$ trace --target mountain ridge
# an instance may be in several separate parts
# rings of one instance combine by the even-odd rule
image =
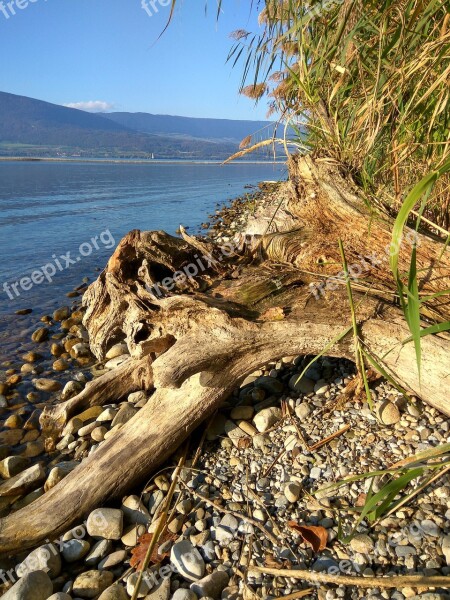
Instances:
[[[0,156],[68,156],[130,158],[150,158],[153,154],[160,158],[216,159],[221,161],[236,152],[242,139],[255,131],[247,128],[264,126],[267,130],[270,122],[221,119],[203,119],[146,113],[92,113],[6,92],[0,92]],[[257,159],[264,158],[265,154],[259,153]]]

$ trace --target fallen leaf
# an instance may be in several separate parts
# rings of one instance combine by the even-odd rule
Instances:
[[[283,320],[285,317],[284,309],[283,308],[278,306],[279,307],[274,307],[270,308],[263,313],[260,318],[261,320],[268,321],[276,321]]]
[[[323,526],[312,526],[300,525],[293,521],[288,521],[288,526],[298,533],[299,533],[305,543],[309,544],[315,552],[320,552],[326,548],[328,537],[328,532]]]
[[[249,448],[252,444],[251,439],[248,437],[242,437],[244,438],[239,438],[237,444],[239,449],[245,449]]]
[[[288,569],[290,569],[292,565],[291,564],[289,560],[277,560],[274,556],[274,555],[270,553],[265,555],[265,560],[264,565],[269,568]]]
[[[365,493],[360,493],[356,501],[355,506],[357,507],[361,507],[365,505],[367,497],[367,494]]]
[[[137,544],[131,552],[130,566],[134,568],[138,571],[142,570],[145,557],[153,537],[153,533],[146,533],[139,538]],[[168,541],[174,541],[177,537],[177,536],[166,531],[160,538],[152,552],[150,559],[150,563],[159,564],[163,559],[168,557],[169,553],[158,554],[158,549],[160,546]]]

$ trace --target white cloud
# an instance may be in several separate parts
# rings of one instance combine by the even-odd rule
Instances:
[[[92,101],[69,103],[63,105],[67,107],[95,113],[98,112],[106,112],[111,110],[115,107],[113,104],[103,101],[96,100],[98,101]]]

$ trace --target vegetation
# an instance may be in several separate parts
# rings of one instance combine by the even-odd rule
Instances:
[[[254,34],[241,30],[233,33],[236,43],[230,53],[230,60],[244,62],[242,92],[258,100],[267,95],[272,109],[296,125],[306,124],[308,131],[305,148],[316,155],[336,160],[365,190],[374,203],[390,204],[394,209],[399,207],[404,192],[430,171],[441,168],[450,158],[449,84],[450,76],[450,18],[448,1],[391,0],[380,2],[357,0],[306,2],[302,0],[267,0],[260,16],[261,32]],[[443,177],[429,195],[427,211],[435,222],[445,228],[450,226],[450,189],[448,177]]]

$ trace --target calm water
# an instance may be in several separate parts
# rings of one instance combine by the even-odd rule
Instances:
[[[167,163],[130,164],[0,162],[0,249],[2,260],[0,266],[0,314],[4,320],[16,310],[22,308],[45,308],[64,303],[64,294],[80,283],[84,276],[95,277],[95,268],[103,267],[121,237],[131,229],[151,230],[162,229],[173,234],[180,224],[189,225],[192,232],[221,204],[250,190],[245,187],[263,180],[285,179],[285,170],[281,165],[259,164],[233,164],[226,166],[211,164]]]

